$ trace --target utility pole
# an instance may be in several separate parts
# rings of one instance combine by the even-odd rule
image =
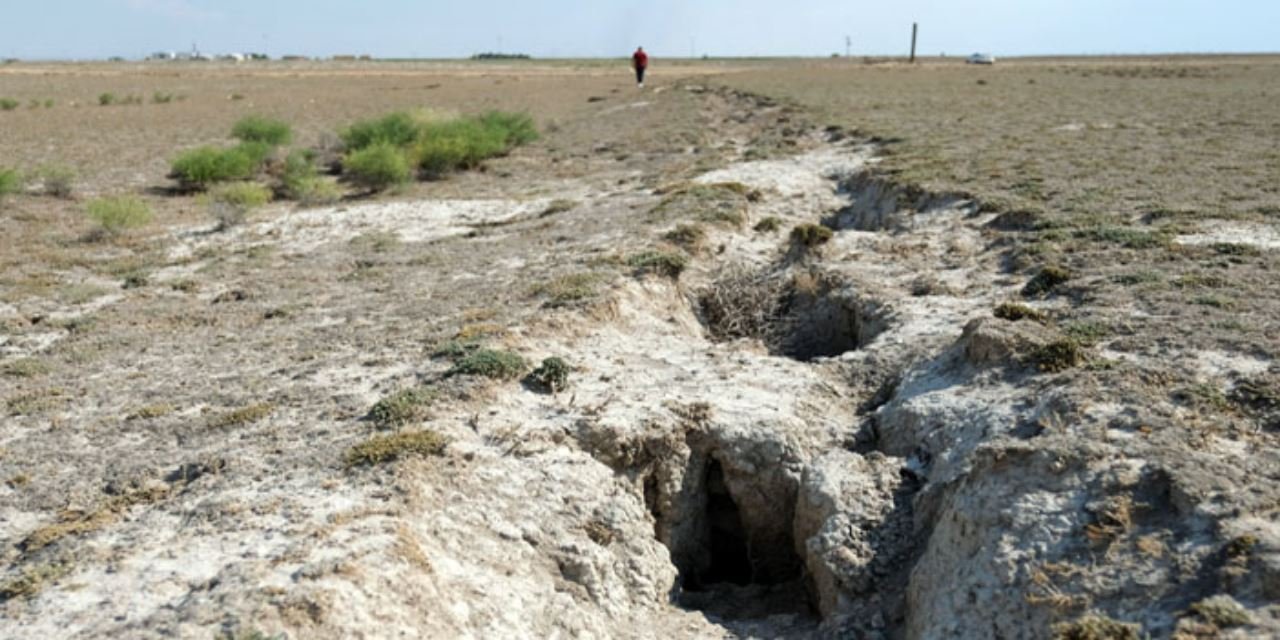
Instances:
[[[910,59],[910,63],[914,64],[916,60],[917,41],[918,33],[918,23],[913,23],[912,36]]]
[[[851,57],[851,36],[846,35],[846,53],[845,57],[847,58]]]

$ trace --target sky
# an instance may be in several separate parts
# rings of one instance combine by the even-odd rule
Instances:
[[[920,22],[920,54],[989,52],[997,55],[1249,52],[1280,52],[1280,0],[642,0],[0,0],[0,57],[36,59],[138,58],[157,51],[190,50],[194,44],[205,53],[248,52],[307,55],[368,54],[377,57],[466,57],[481,51],[519,52],[538,57],[619,57],[642,45],[656,58],[696,56],[825,56],[846,51],[846,36],[854,55],[902,55],[909,49],[911,23]]]

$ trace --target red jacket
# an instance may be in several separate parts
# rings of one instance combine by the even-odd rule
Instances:
[[[649,59],[647,54],[642,51],[637,51],[633,56],[633,67],[639,69],[647,68]]]

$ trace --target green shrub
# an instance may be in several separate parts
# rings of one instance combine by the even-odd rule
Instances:
[[[288,198],[295,199],[300,184],[318,178],[319,173],[315,164],[314,153],[310,151],[296,150],[287,155],[280,173],[280,180],[281,190]]]
[[[399,391],[375,403],[368,413],[368,417],[381,429],[399,428],[408,424],[425,420],[428,416],[427,410],[436,397],[435,392],[429,388],[418,387]]]
[[[1046,295],[1059,285],[1069,281],[1072,275],[1070,271],[1064,268],[1050,265],[1042,268],[1024,287],[1022,294],[1027,297],[1032,297]]]
[[[508,149],[530,143],[538,139],[539,134],[532,118],[528,114],[496,111],[491,111],[480,116],[479,123],[486,129],[502,133],[505,145]]]
[[[100,106],[109,106],[117,104],[119,102],[119,98],[113,93],[107,92],[99,95],[98,102]]]
[[[551,357],[543,360],[541,364],[529,375],[529,382],[553,393],[566,389],[568,385],[571,368],[566,361],[557,357]]]
[[[503,154],[510,148],[507,131],[499,126],[488,126],[476,119],[465,118],[424,125],[420,139],[413,152],[421,169],[429,175],[441,175],[450,171],[473,168],[479,165],[483,160]]]
[[[400,433],[372,437],[367,441],[353,447],[347,452],[344,459],[347,467],[369,466],[412,456],[430,457],[444,455],[449,441],[448,438],[434,431],[424,431]]]
[[[810,223],[805,223],[797,226],[792,229],[790,236],[793,245],[807,249],[817,247],[830,241],[834,235],[831,229],[822,225]]]
[[[380,142],[373,145],[350,153],[344,161],[344,169],[346,173],[355,184],[373,191],[379,191],[408,182],[412,174],[410,165],[403,151],[388,142]]]
[[[153,104],[170,104],[175,98],[174,94],[163,93],[159,91],[154,91],[152,99]]]
[[[512,379],[520,377],[527,369],[527,364],[523,357],[511,352],[482,348],[463,356],[448,373],[448,375],[466,375],[481,376],[496,379]]]
[[[655,274],[677,279],[687,266],[688,262],[687,258],[679,253],[655,250],[651,250],[634,255],[627,259],[627,264],[636,270],[638,275]]]
[[[184,152],[173,162],[171,175],[189,188],[206,188],[215,183],[249,179],[254,175],[270,150],[263,151],[261,145],[250,143],[230,149],[222,149],[214,147],[201,147]]]
[[[0,200],[7,196],[21,191],[24,185],[24,179],[21,173],[15,169],[7,169],[0,166]]]
[[[86,208],[88,216],[100,226],[103,231],[109,235],[118,235],[130,229],[142,226],[151,221],[152,215],[150,207],[142,200],[135,196],[121,196],[100,198],[87,203]]]
[[[289,144],[293,137],[291,127],[283,121],[257,116],[247,116],[236,123],[232,130],[232,137],[245,142],[263,143],[272,146],[281,146]]]
[[[51,165],[40,168],[36,173],[42,184],[42,189],[45,194],[56,197],[63,198],[70,197],[74,189],[75,170],[65,165]]]
[[[420,132],[420,123],[407,112],[395,112],[378,119],[358,122],[352,125],[340,134],[341,139],[349,152],[359,151],[380,144],[386,144],[403,148],[411,145],[418,140]]]
[[[0,110],[7,111],[12,111],[17,109],[20,105],[20,101],[9,98],[0,99]]]

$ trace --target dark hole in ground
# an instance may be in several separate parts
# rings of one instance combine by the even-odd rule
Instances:
[[[772,535],[779,527],[746,520],[726,481],[723,468],[716,459],[708,458],[688,516],[692,525],[678,540],[673,551],[680,573],[681,587],[678,604],[717,618],[728,620],[752,620],[779,614],[799,614],[803,617],[813,616],[809,596],[801,580],[801,564],[789,534],[791,514],[789,509],[780,508],[768,515],[779,518],[780,530],[787,532],[783,535]]]

